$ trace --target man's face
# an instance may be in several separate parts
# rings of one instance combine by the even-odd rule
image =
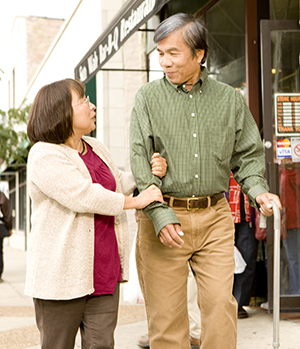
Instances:
[[[184,83],[189,84],[193,84],[199,79],[200,75],[200,65],[202,58],[204,54],[204,50],[199,50],[193,59],[190,49],[184,42],[181,34],[181,30],[177,30],[179,31],[174,32],[162,40],[157,44],[157,48],[159,55],[159,64],[163,69],[170,82],[178,85]]]

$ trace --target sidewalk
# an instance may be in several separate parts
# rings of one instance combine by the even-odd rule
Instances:
[[[5,265],[4,269],[3,278],[5,282],[0,284],[0,349],[39,349],[39,333],[35,324],[33,307],[31,299],[25,296],[23,292],[24,288],[26,257],[26,252],[20,251],[5,245],[4,250],[4,261]],[[272,348],[273,336],[273,325],[272,316],[265,311],[259,308],[246,308],[250,317],[246,319],[238,320],[238,349],[267,349]],[[136,343],[140,335],[145,334],[147,330],[145,311],[143,305],[131,305],[124,303],[121,299],[120,306],[120,312],[118,324],[115,334],[115,349],[139,349]],[[300,349],[300,322],[298,313],[297,320],[280,319],[280,348],[287,349]],[[79,337],[76,343],[76,349],[80,348],[80,344]],[[216,329],[216,336],[218,333],[218,329]]]

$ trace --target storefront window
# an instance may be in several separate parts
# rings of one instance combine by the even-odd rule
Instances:
[[[170,16],[176,13],[180,13],[181,12],[191,14],[193,14],[206,5],[211,1],[209,0],[199,0],[177,1],[172,0],[166,5],[167,11],[167,16]]]
[[[298,31],[271,31],[272,55],[272,76],[273,88],[275,93],[300,93],[300,72],[299,68],[300,50],[300,37]]]
[[[208,70],[212,77],[219,81],[221,81],[241,90],[244,95],[245,91],[245,84],[246,80],[245,71],[245,29],[244,2],[239,0],[221,0],[206,13],[206,26],[208,30],[208,41],[210,49],[207,64]]]
[[[300,38],[299,31],[277,31],[275,30],[271,32],[272,80],[272,86],[274,94],[275,112],[275,132],[276,152],[274,161],[279,164],[279,193],[283,208],[281,215],[281,237],[282,241],[280,255],[281,253],[281,294],[296,295],[300,295],[300,184],[300,69],[299,65],[300,49]]]
[[[86,84],[86,96],[88,96],[90,97],[90,101],[97,107],[96,89],[96,76],[95,76],[87,83]],[[89,136],[97,138],[96,131],[96,127],[95,130],[91,131],[88,135]]]
[[[270,4],[270,19],[273,20],[286,20],[299,19],[299,0],[271,0],[269,4]]]

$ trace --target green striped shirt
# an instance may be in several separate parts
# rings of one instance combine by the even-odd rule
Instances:
[[[230,86],[212,79],[208,77],[207,69],[202,67],[201,77],[189,92],[184,85],[171,84],[167,78],[156,80],[141,87],[135,96],[131,119],[130,132],[131,154],[131,166],[139,191],[143,190],[152,184],[158,186],[164,194],[177,197],[210,196],[216,193],[228,191],[230,171],[233,172],[235,180],[241,185],[243,192],[247,194],[251,205],[256,206],[255,199],[257,195],[268,191],[268,185],[264,177],[265,167],[265,156],[263,146],[257,126],[241,93]],[[155,202],[144,209],[145,214],[153,221],[156,234],[166,225],[172,223],[179,223],[174,211],[165,204]],[[168,167],[166,176],[161,179],[152,175],[150,162],[153,152],[159,152],[167,161]]]

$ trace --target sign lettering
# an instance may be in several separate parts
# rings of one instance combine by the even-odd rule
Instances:
[[[276,131],[276,136],[295,135],[300,134],[300,94],[275,94],[275,109],[276,113],[275,117]]]
[[[118,15],[101,35],[75,69],[75,77],[80,79],[82,82],[87,83],[101,68],[120,48],[129,37],[143,24],[163,7],[169,0],[139,0],[135,1],[132,1],[132,6],[128,9],[122,15]]]

